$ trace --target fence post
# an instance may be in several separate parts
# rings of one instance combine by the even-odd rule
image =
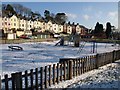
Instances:
[[[20,90],[22,90],[22,72],[18,73],[13,73],[12,76],[12,88],[13,86],[12,90],[17,90],[15,89]]]
[[[52,70],[51,69],[51,65],[49,65],[49,86],[51,86],[51,74]]]
[[[8,75],[6,73],[5,78],[5,90],[9,90],[8,81]]]
[[[120,58],[120,49],[119,51],[119,60]]]
[[[45,88],[49,87],[47,85],[47,66],[45,66]]]
[[[64,80],[66,80],[66,62],[63,63],[64,73]]]
[[[33,89],[33,79],[34,81],[33,73],[33,69],[31,69],[30,72],[30,79],[31,89]]]
[[[114,63],[115,59],[115,50],[111,53],[113,53],[112,63]]]
[[[55,84],[56,80],[56,74],[55,70],[56,68],[56,64],[53,64],[53,84]]]
[[[73,60],[73,77],[75,77],[75,60]]]
[[[57,83],[59,83],[59,73],[60,69],[59,71],[60,67],[59,69],[59,63],[57,63]]]
[[[40,84],[41,90],[43,90],[43,84],[44,86],[43,81],[43,67],[41,67],[40,70],[41,75],[40,76],[41,83]]]
[[[69,80],[72,79],[73,73],[73,64],[71,59],[69,62]]]
[[[80,60],[79,58],[78,65],[78,75],[80,75]]]
[[[25,74],[25,89],[28,90],[28,71],[26,69]]]
[[[78,76],[78,58],[76,61],[76,76]]]
[[[62,79],[63,76],[63,72],[62,74],[63,68],[63,63],[61,63],[60,66],[60,81],[62,81],[63,77]]]
[[[98,69],[99,65],[98,67],[98,62],[99,54],[96,54],[96,60],[95,65],[95,69]]]
[[[37,90],[38,90],[38,86],[39,88],[38,83],[38,68],[36,68],[35,71],[35,81],[36,87],[35,85],[36,89]]]

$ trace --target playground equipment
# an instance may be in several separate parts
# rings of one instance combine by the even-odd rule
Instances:
[[[62,37],[59,42],[55,44],[56,47],[59,43],[61,45],[59,46],[64,46],[64,37]]]
[[[78,54],[79,52],[80,54],[83,49],[86,43],[87,42],[83,42],[81,43],[80,44],[79,49],[77,53]]]
[[[92,42],[91,51],[93,53],[97,53],[97,45],[96,41],[94,41]]]

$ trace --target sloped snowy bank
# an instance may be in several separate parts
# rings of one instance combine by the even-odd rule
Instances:
[[[67,90],[76,88],[78,90],[82,88],[88,88],[86,89],[93,88],[107,88],[109,90],[109,88],[114,88],[118,89],[119,88],[120,90],[120,60],[118,61],[115,62],[115,63],[104,65],[106,66],[101,67],[98,69],[96,69],[81,75],[77,77],[70,80],[68,80],[64,82],[58,83],[60,84],[53,85],[50,87],[48,88],[67,88]]]

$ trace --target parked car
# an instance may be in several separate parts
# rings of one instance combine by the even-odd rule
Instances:
[[[25,35],[22,35],[18,38],[26,39],[30,39],[27,35],[23,34]]]

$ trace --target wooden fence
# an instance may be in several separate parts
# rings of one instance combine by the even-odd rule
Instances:
[[[47,66],[34,69],[29,70],[31,71],[25,70],[27,71],[23,72],[12,73],[10,77],[7,75],[4,76],[4,79],[2,79],[2,89],[7,90],[41,90],[49,88],[50,86],[60,82],[62,81],[69,80],[73,78],[91,70],[96,69],[101,66],[108,64],[120,59],[120,50],[116,51],[105,53],[89,56],[88,56],[81,58],[71,59],[73,58],[67,59],[60,59],[61,62],[59,63]]]
[[[57,39],[51,38],[47,38],[45,39],[8,39],[10,40],[6,39],[0,39],[0,44],[16,44],[21,43],[32,42],[36,42],[49,41],[53,41]]]

